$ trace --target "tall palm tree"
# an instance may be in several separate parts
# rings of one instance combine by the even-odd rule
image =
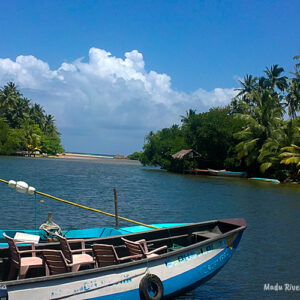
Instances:
[[[300,74],[300,62],[299,62],[297,63],[296,63],[294,68],[295,70],[296,75],[298,73],[299,76]],[[298,60],[299,59],[300,61],[300,55],[297,55],[293,57],[293,60]]]
[[[45,120],[45,112],[42,106],[38,104],[35,103],[31,108],[30,111],[30,116],[31,120],[32,120],[41,128],[45,127],[44,126]]]
[[[19,128],[23,122],[29,118],[30,109],[29,104],[30,106],[30,102],[28,99],[24,98],[20,98],[16,100],[15,107],[12,113],[11,120],[12,118],[12,124],[11,124],[13,128]]]
[[[267,91],[262,92],[256,91],[251,94],[251,96],[257,105],[253,107],[248,108],[249,113],[243,114],[237,114],[236,117],[246,122],[246,126],[239,132],[234,135],[234,137],[242,141],[236,145],[236,149],[239,160],[240,159],[244,158],[247,166],[257,168],[260,162],[257,159],[264,144],[268,139],[272,137],[272,133],[280,126],[283,113],[283,108],[278,105],[276,99],[274,100],[275,95]]]
[[[297,115],[297,112],[300,111],[300,63],[296,63],[294,67],[294,72],[291,72],[295,77],[290,80],[291,82],[288,87],[287,90],[288,93],[285,98],[286,102],[286,106],[288,107],[288,114],[290,118],[295,119]],[[294,61],[296,59],[300,59],[300,55],[293,57]]]
[[[291,79],[291,83],[287,89],[288,93],[285,98],[286,102],[286,106],[288,107],[288,115],[289,115],[291,119],[295,119],[297,115],[297,112],[300,111],[300,79],[296,78]]]
[[[257,77],[253,77],[252,75],[247,74],[242,81],[240,79],[239,82],[240,86],[241,84],[241,88],[235,89],[233,90],[238,91],[238,93],[232,100],[230,106],[230,112],[231,114],[242,113],[242,114],[249,113],[248,108],[249,110],[250,106],[254,106],[255,105],[252,101],[251,96],[252,92],[256,90],[257,88]]]
[[[187,112],[186,110],[186,115],[184,116],[185,115],[180,115],[182,124],[184,125],[188,124],[191,119],[196,115],[196,110],[190,109]]]
[[[281,76],[280,78],[281,73],[284,72],[284,69],[276,64],[270,67],[270,70],[267,66],[265,71],[264,71],[268,78],[267,77],[269,87],[274,90],[276,86],[280,91],[284,91],[287,87],[287,77],[285,76]]]
[[[46,135],[54,137],[55,136],[57,136],[58,132],[56,128],[55,123],[54,116],[50,114],[48,115],[46,115],[45,118],[43,131]]]
[[[274,130],[271,137],[269,137],[260,150],[260,154],[258,160],[261,164],[260,169],[263,173],[271,167],[279,166],[281,159],[280,155],[279,155],[283,148],[288,146],[292,144],[300,142],[300,129],[298,120],[291,120],[287,122],[283,122],[282,126]]]
[[[243,81],[239,80],[239,82],[242,87],[242,88],[235,89],[235,91],[239,91],[239,94],[238,92],[237,97],[244,96],[246,96],[252,93],[256,87],[257,81],[257,77],[253,77],[252,75],[248,75],[248,74],[244,77]]]
[[[4,117],[8,120],[10,126],[15,127],[14,120],[15,108],[16,110],[18,100],[20,100],[21,96],[22,96],[18,90],[16,84],[12,82],[8,82],[1,90],[0,88],[0,106],[1,116]]]
[[[264,90],[268,89],[269,84],[268,79],[262,76],[260,77],[259,78],[257,84],[257,89],[262,92]]]

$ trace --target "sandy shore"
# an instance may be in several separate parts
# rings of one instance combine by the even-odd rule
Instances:
[[[112,156],[104,156],[96,155],[82,154],[66,153],[64,154],[63,154],[55,156],[56,158],[67,159],[93,159],[104,158],[109,159],[114,157]]]
[[[140,167],[141,163],[140,162],[136,160],[124,159],[115,158],[112,156],[91,155],[87,154],[86,154],[66,153],[65,154],[61,154],[56,156],[49,156],[49,158],[59,159],[66,160],[70,159],[71,160],[79,160],[83,161],[84,160],[88,161],[88,160],[96,162],[103,162],[111,164],[115,164],[134,165],[139,165]]]

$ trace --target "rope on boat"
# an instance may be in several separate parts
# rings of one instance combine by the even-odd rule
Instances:
[[[93,208],[92,208],[82,205],[69,201],[53,196],[52,195],[37,191],[36,191],[33,193],[46,197],[62,202],[67,204],[82,208],[88,210],[100,213],[108,216],[115,217],[116,217],[122,220],[130,222],[135,224],[154,229],[159,229],[159,227],[157,227],[149,225],[136,221],[124,217],[118,216],[117,216],[114,214],[109,213]],[[5,180],[1,179],[0,178],[0,182],[2,182],[8,184],[9,182]]]

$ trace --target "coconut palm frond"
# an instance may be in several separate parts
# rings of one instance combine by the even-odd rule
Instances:
[[[260,166],[260,170],[262,173],[266,173],[264,172],[272,166],[272,163],[268,162],[261,164]]]
[[[300,157],[289,157],[287,158],[286,158],[280,161],[281,164],[287,164],[285,165],[293,164],[297,164],[297,167],[300,162]]]
[[[291,152],[284,152],[280,154],[279,157],[300,157],[300,154],[295,153]],[[288,148],[287,146],[286,148]]]

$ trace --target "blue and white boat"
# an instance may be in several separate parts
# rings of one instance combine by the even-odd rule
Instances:
[[[208,169],[209,176],[210,175],[218,176],[233,177],[247,177],[247,172],[240,172],[232,171],[220,170]]]
[[[30,277],[18,280],[6,280],[9,266],[9,248],[0,248],[0,277],[1,281],[0,297],[11,300],[58,299],[147,299],[157,300],[171,297],[183,291],[193,288],[214,276],[229,260],[237,249],[243,233],[247,226],[244,219],[224,219],[165,228],[133,233],[120,236],[85,240],[85,246],[90,247],[95,244],[113,245],[119,257],[129,256],[122,237],[136,242],[142,239],[146,240],[149,250],[165,246],[166,252],[126,262],[102,267],[90,268],[78,271],[46,276],[42,274],[34,274],[38,277]],[[60,243],[51,243],[43,245],[36,245],[36,249],[42,251],[46,249],[60,249]]]
[[[280,183],[280,181],[276,179],[264,178],[254,177],[252,177],[248,179],[253,180],[265,182],[268,182],[278,184]]]

